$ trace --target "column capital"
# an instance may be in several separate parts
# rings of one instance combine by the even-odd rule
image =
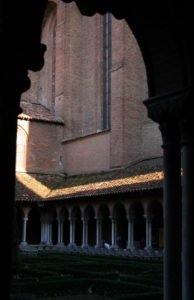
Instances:
[[[66,218],[62,217],[58,217],[56,218],[59,223],[65,222],[64,221],[64,219]]]
[[[78,219],[74,217],[69,216],[71,217],[68,217],[68,219],[71,223],[71,221],[74,222]]]
[[[181,138],[181,144],[184,145],[193,145],[194,143],[194,121],[192,116],[188,116],[188,118],[184,118],[179,122],[180,126]]]
[[[97,221],[100,221],[104,218],[96,216],[93,218]]]
[[[118,218],[115,216],[110,215],[109,218],[109,219],[113,221],[117,221]]]
[[[161,132],[163,144],[162,142],[162,148],[170,148],[174,147],[179,148],[180,146],[180,134],[179,125],[177,121],[175,120],[169,120],[169,121],[162,123],[159,126],[159,128]]]
[[[28,216],[32,208],[30,207],[22,207],[23,215],[23,219],[28,218]]]
[[[61,205],[59,206],[57,206],[56,209],[57,219],[60,219],[61,217],[61,213],[63,210],[63,206]]]
[[[42,214],[40,218],[40,221],[43,223],[52,223],[53,221],[53,216],[48,215],[46,214]]]
[[[143,102],[147,109],[148,113],[148,117],[150,118],[157,123],[161,124],[167,122],[169,119],[178,120],[182,114],[183,110],[183,108],[185,108],[189,101],[190,97],[192,93],[192,89],[189,85],[188,87],[182,88],[173,92],[157,96],[151,97],[143,101]]]
[[[143,216],[146,220],[151,221],[153,219],[153,215],[148,214],[144,214]]]
[[[82,222],[88,222],[89,220],[89,218],[81,218]]]
[[[136,215],[128,215],[127,218],[128,222],[134,222],[135,216]]]

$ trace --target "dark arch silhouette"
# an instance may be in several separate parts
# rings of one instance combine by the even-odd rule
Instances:
[[[130,6],[126,0],[115,1],[107,0],[77,0],[76,2],[82,14],[91,15],[97,12],[103,14],[110,10],[116,18],[124,18],[128,23],[138,42],[144,58],[148,78],[149,92],[149,99],[144,102],[148,109],[148,116],[159,123],[163,138],[165,183],[164,187],[165,195],[164,213],[166,221],[165,230],[166,237],[165,276],[165,300],[176,299],[190,300],[194,299],[194,290],[192,281],[194,276],[194,262],[191,245],[193,228],[193,205],[194,191],[192,181],[194,170],[194,145],[193,114],[192,106],[193,96],[194,62],[194,41],[193,10],[189,1],[177,2],[175,7],[174,1],[157,1],[149,7],[146,1],[130,1]],[[0,16],[1,69],[0,94],[0,139],[2,143],[0,149],[0,162],[1,174],[0,187],[2,199],[2,209],[4,213],[5,219],[1,218],[1,238],[4,244],[2,251],[2,257],[8,257],[1,268],[2,276],[2,293],[5,299],[9,299],[9,293],[11,273],[11,259],[13,212],[14,202],[16,125],[21,93],[31,86],[27,74],[28,70],[38,71],[42,66],[45,47],[40,42],[42,20],[47,0],[28,0],[12,1],[4,0],[1,5]],[[181,162],[180,157],[182,156],[183,177],[182,186],[180,175]],[[183,277],[182,284],[183,290],[181,294],[181,276]],[[181,204],[183,212],[181,224]],[[4,224],[7,224],[7,231],[4,230]],[[180,154],[180,143],[183,151]],[[181,241],[181,225],[183,234]],[[172,280],[174,272],[176,276]],[[68,3],[72,1],[63,0]],[[183,192],[181,197],[181,188]]]

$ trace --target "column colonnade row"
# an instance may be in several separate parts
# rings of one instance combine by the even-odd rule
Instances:
[[[61,206],[54,207],[49,210],[45,207],[39,211],[40,232],[40,245],[54,245],[60,247],[68,246],[69,247],[74,247],[81,246],[82,248],[89,247],[101,248],[106,246],[114,249],[125,248],[132,251],[138,248],[142,248],[149,251],[153,250],[155,237],[153,234],[153,229],[158,232],[163,230],[163,222],[156,224],[155,220],[158,221],[158,212],[155,211],[155,207],[160,207],[160,220],[163,220],[162,211],[162,202],[157,200],[151,204],[145,203],[135,203],[130,206],[130,210],[127,212],[124,205],[114,206],[104,206],[102,210],[98,210],[95,206],[93,207],[69,207],[68,209]],[[22,213],[22,237],[21,246],[29,246],[28,239],[31,233],[30,230],[30,223],[28,229],[28,221],[33,222],[38,222],[37,219],[33,221],[33,215],[30,215],[34,208],[27,207],[21,207]],[[79,226],[79,232],[81,244],[78,245],[76,241],[76,236],[77,226]],[[55,243],[53,243],[53,225],[55,221],[55,234],[56,236]],[[64,237],[65,233],[68,237],[68,242],[64,243]],[[91,236],[92,234],[93,244],[90,243]],[[139,222],[143,224],[140,228]],[[91,226],[93,226],[93,229],[91,233]],[[143,244],[140,244],[141,240],[143,240]]]

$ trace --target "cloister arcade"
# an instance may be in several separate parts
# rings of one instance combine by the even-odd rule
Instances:
[[[162,200],[159,198],[152,200],[137,200],[128,201],[127,199],[123,200],[109,201],[109,202],[101,200],[97,202],[87,203],[74,203],[66,205],[58,205],[54,204],[48,205],[31,206],[26,205],[18,206],[18,217],[20,245],[21,249],[29,246],[33,246],[39,249],[47,247],[57,249],[64,247],[85,248],[93,247],[98,248],[102,247],[104,243],[108,244],[110,248],[119,249],[127,249],[131,251],[142,250],[152,251],[154,250],[163,249],[163,213]]]

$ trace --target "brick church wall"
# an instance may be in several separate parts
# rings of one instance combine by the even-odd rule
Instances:
[[[161,155],[161,140],[159,132],[155,124],[147,118],[146,110],[142,102],[148,95],[146,72],[142,56],[134,35],[124,20],[117,20],[112,17],[112,62],[110,70],[111,87],[110,128],[104,131],[103,124],[103,16],[96,14],[92,17],[88,17],[81,15],[75,3],[66,4],[61,1],[49,2],[50,8],[45,19],[42,39],[47,45],[48,49],[45,58],[45,67],[39,72],[30,74],[32,88],[22,95],[23,99],[32,103],[39,103],[49,109],[57,117],[64,118],[64,127],[49,123],[31,122],[29,130],[27,169],[34,172],[55,172],[60,171],[70,174],[75,174],[108,170],[128,165],[138,160]]]
[[[63,58],[64,62],[64,94],[60,96],[60,107],[59,112],[63,108],[65,121],[63,150],[65,163],[64,168],[68,174],[73,174],[104,170],[109,170],[116,167],[122,167],[140,159],[161,155],[160,144],[160,137],[153,122],[148,120],[145,107],[142,102],[148,95],[146,73],[140,50],[134,36],[125,21],[112,18],[112,54],[111,79],[111,124],[110,131],[105,134],[100,135],[102,115],[99,114],[102,110],[102,61],[103,57],[102,28],[102,16],[96,15],[89,18],[81,15],[74,4],[66,6],[66,21],[64,25],[64,42],[65,46],[63,50],[66,54]]]
[[[19,120],[19,125],[21,129],[18,132],[19,136],[18,137],[17,156],[16,171],[24,171],[38,173],[56,173],[62,171],[61,166],[62,161],[60,147],[60,142],[62,134],[62,129],[60,125],[51,124],[49,123],[37,122],[35,121],[31,122],[23,120]],[[23,133],[25,127],[25,136]],[[22,146],[24,147],[22,151]]]

